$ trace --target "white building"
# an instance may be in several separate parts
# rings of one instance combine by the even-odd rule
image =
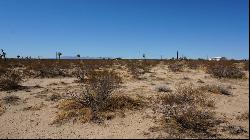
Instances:
[[[211,61],[211,60],[218,61],[219,61],[227,58],[223,57],[213,57],[208,59]]]

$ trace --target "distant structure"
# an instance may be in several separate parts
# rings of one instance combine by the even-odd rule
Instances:
[[[179,59],[178,52],[177,50],[177,55],[176,59],[178,60]]]
[[[210,60],[208,61],[215,61],[226,60],[226,57],[213,57],[208,59]]]

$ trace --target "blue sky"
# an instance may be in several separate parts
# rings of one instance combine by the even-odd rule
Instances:
[[[249,0],[0,0],[0,48],[4,49],[9,57],[16,57],[18,54],[22,56],[32,56],[55,57],[55,52],[60,51],[66,56],[74,56],[78,54],[95,57],[102,56],[132,58],[136,58],[141,57],[144,52],[147,58],[160,58],[161,54],[165,58],[170,58],[175,56],[177,49],[181,55],[193,58],[203,57],[222,56],[239,59],[244,58],[248,58],[249,42]]]

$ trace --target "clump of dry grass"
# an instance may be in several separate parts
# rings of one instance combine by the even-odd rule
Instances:
[[[9,95],[11,96],[7,96],[3,98],[3,101],[5,104],[9,104],[16,105],[19,103],[20,99],[18,96],[14,95]]]
[[[207,72],[217,78],[228,78],[237,79],[241,79],[245,77],[245,74],[238,68],[232,65],[225,66],[221,65],[216,65],[208,67]]]
[[[223,87],[218,85],[207,85],[203,86],[199,88],[201,91],[210,92],[215,94],[228,95],[232,95],[232,93],[230,91]]]
[[[176,92],[169,94],[165,95],[162,99],[163,110],[164,116],[164,127],[171,136],[180,138],[185,137],[207,138],[215,136],[212,132],[215,126],[222,122],[216,118],[215,114],[212,110],[214,106],[214,101],[209,98],[206,94],[202,92],[198,89],[191,86],[182,86],[177,88]]]
[[[116,73],[108,71],[94,71],[88,76],[88,80],[84,80],[85,86],[85,90],[79,95],[73,96],[73,98],[68,100],[68,99],[61,102],[58,107],[62,111],[58,115],[54,123],[59,123],[73,119],[74,120],[79,120],[82,122],[87,122],[89,121],[101,123],[106,119],[112,119],[114,114],[112,114],[118,110],[123,111],[124,109],[128,109],[132,110],[141,108],[143,105],[143,101],[133,99],[127,96],[117,96],[113,94],[114,90],[120,87],[121,79]]]
[[[176,72],[182,72],[184,68],[185,64],[185,63],[181,61],[176,61],[178,62],[170,63],[168,66],[168,67],[171,71]]]
[[[4,74],[0,76],[0,89],[3,90],[9,90],[18,89],[22,86],[20,85],[21,83],[22,81],[23,83],[23,78],[21,74],[17,71],[13,70],[12,71],[8,71]]]

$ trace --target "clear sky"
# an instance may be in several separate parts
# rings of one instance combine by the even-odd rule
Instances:
[[[96,57],[101,56],[131,58],[137,58],[145,53],[147,58],[160,58],[161,54],[165,58],[170,58],[176,55],[176,51],[179,50],[179,54],[193,58],[219,56],[224,56],[237,59],[248,58],[249,42],[249,0],[0,0],[0,49],[4,49],[9,57],[16,57],[18,54],[22,56],[32,56],[55,57],[55,52],[60,51],[66,56],[74,56],[79,53],[82,56],[89,56]]]

